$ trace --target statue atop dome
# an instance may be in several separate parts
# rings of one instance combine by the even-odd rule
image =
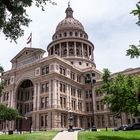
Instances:
[[[71,7],[70,6],[70,0],[68,3],[68,7],[65,12],[66,14],[66,18],[73,18],[73,11]]]

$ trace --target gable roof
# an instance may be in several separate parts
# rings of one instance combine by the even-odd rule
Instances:
[[[44,54],[46,51],[42,49],[38,48],[30,48],[26,47],[22,49],[10,62],[12,62],[12,63],[16,60],[23,54],[24,54],[24,52],[28,51],[32,52],[36,52]]]

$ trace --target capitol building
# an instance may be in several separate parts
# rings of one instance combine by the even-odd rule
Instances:
[[[60,21],[56,27],[55,33],[52,36],[52,40],[47,47],[48,56],[44,58],[44,54],[46,51],[40,48],[29,48],[25,47],[11,60],[12,66],[10,70],[5,72],[2,78],[6,81],[6,84],[1,97],[0,98],[0,102],[10,107],[16,108],[24,117],[24,119],[18,121],[12,121],[8,123],[10,129],[17,129],[28,130],[30,126],[34,130],[60,130],[69,128],[70,125],[77,128],[82,128],[86,129],[90,128],[96,124],[97,128],[112,127],[117,126],[120,122],[120,120],[116,119],[113,114],[101,100],[104,94],[96,94],[94,91],[94,87],[97,86],[97,87],[101,85],[101,73],[96,67],[94,56],[94,44],[88,39],[88,35],[84,29],[84,27],[81,22],[74,18],[72,9],[69,4],[65,12],[67,16],[61,21]],[[122,114],[123,116],[123,124],[126,124],[131,121],[138,121],[140,118],[130,118],[129,115]],[[135,69],[131,69],[121,72],[128,74],[135,74],[140,73],[140,67]],[[2,123],[0,123],[0,130],[4,127]]]

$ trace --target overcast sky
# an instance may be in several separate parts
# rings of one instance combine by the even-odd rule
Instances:
[[[85,30],[89,36],[89,40],[94,44],[95,48],[94,52],[95,60],[96,65],[98,70],[102,71],[103,68],[108,68],[112,72],[116,72],[121,71],[125,69],[130,68],[140,67],[140,59],[131,59],[125,55],[128,48],[130,44],[138,44],[140,39],[140,28],[135,24],[137,21],[137,17],[135,17],[131,14],[129,14],[134,8],[135,10],[135,5],[138,0],[82,0],[84,1],[78,0],[71,0],[71,6],[74,12],[74,18],[78,19],[83,25]],[[28,36],[32,30],[33,38],[32,47],[37,48],[41,48],[46,50],[47,46],[51,41],[57,25],[59,22],[65,18],[65,10],[68,4],[68,0],[53,0],[57,2],[57,4],[55,7],[50,4],[48,4],[45,9],[47,9],[43,12],[39,9],[35,7],[29,8],[27,12],[32,20],[32,22],[28,28],[24,28],[25,30],[25,34],[22,38],[18,39],[18,43],[10,43],[10,40],[5,40],[5,36],[0,32],[0,64],[7,70],[11,69],[11,65],[10,60],[21,50],[25,47],[30,47],[26,43]]]

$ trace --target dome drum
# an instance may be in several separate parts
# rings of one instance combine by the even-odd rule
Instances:
[[[93,47],[92,45],[88,45],[88,44],[76,41],[69,41],[65,42],[61,42],[56,44],[51,44],[51,46],[50,46],[48,51],[49,53],[49,55],[59,55],[61,57],[65,57],[69,58],[72,57],[76,58],[81,57],[81,58],[90,60],[93,59]]]
[[[57,32],[53,35],[52,39],[55,40],[63,38],[70,38],[74,37],[77,38],[81,38],[88,39],[88,36],[85,32],[77,30],[73,30],[67,29],[69,30],[65,30]]]

